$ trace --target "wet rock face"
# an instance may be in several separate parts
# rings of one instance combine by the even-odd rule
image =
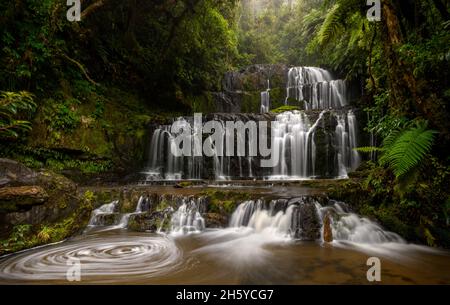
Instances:
[[[0,158],[0,187],[5,186],[28,185],[35,183],[37,174],[33,171],[22,164],[13,160],[2,158]]]
[[[228,217],[225,215],[218,213],[206,213],[202,216],[204,216],[205,222],[206,227],[211,228],[222,228],[227,226],[228,224]]]
[[[285,92],[287,81],[288,66],[281,64],[264,65],[260,64],[249,66],[239,71],[232,71],[225,73],[222,85],[223,92],[212,93],[216,107],[216,112],[260,112],[260,93],[268,88],[268,79],[270,83],[271,94],[273,103],[281,105],[283,97],[278,97],[276,92]]]
[[[22,186],[18,187],[6,187],[0,188],[0,211],[11,212],[20,210],[29,209],[34,205],[44,204],[43,203],[48,200],[48,194],[42,187],[38,186]]]
[[[133,231],[142,232],[148,231],[155,232],[159,230],[163,230],[167,229],[170,225],[170,218],[166,211],[156,211],[154,212],[149,212],[137,214],[130,215],[127,228]]]
[[[290,200],[289,204],[295,204],[296,206],[293,216],[292,229],[294,233],[294,238],[304,240],[313,241],[319,239],[321,235],[321,231],[322,225],[314,203],[311,197],[303,197]]]
[[[117,224],[120,220],[120,214],[118,213],[114,213],[112,214],[103,214],[97,215],[95,220],[96,224],[96,225],[109,226]]]
[[[15,161],[6,159],[1,159],[0,164],[0,175],[15,178],[9,180],[8,185],[15,185],[0,187],[0,215],[3,230],[7,231],[11,226],[21,224],[39,224],[45,221],[50,223],[62,218],[69,216],[77,207],[79,200],[76,193],[77,187],[75,183],[63,176],[54,173],[50,171],[42,171],[36,172]]]

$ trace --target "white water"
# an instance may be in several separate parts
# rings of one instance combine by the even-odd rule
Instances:
[[[201,210],[205,207],[201,206],[204,205],[203,198],[201,197],[197,199],[191,198],[184,198],[180,207],[172,214],[171,223],[171,229],[170,233],[173,235],[180,235],[190,233],[197,233],[202,232],[205,228],[205,221],[201,214]]]
[[[270,108],[270,82],[268,79],[267,84],[267,88],[265,91],[261,92],[261,113],[265,113],[269,112]]]
[[[277,180],[281,179],[288,180],[293,178],[298,179],[314,178],[318,176],[322,176],[327,173],[317,173],[316,169],[317,149],[315,138],[316,128],[323,123],[324,113],[330,113],[331,116],[336,118],[337,123],[334,135],[330,135],[328,142],[329,147],[335,146],[337,151],[336,161],[332,164],[338,168],[338,175],[333,175],[340,178],[347,177],[348,172],[357,168],[360,162],[359,154],[355,149],[357,144],[356,118],[351,110],[346,113],[337,113],[323,110],[314,123],[310,123],[310,118],[304,112],[300,111],[285,112],[276,116],[276,120],[278,124],[274,130],[274,142],[275,148],[274,153],[278,155],[279,162],[277,166],[273,168],[272,174],[268,179]]]
[[[129,220],[131,215],[139,214],[143,213],[149,209],[150,202],[148,196],[140,196],[136,205],[135,212],[131,213],[123,213],[121,214],[117,212],[118,210],[119,201],[117,200],[107,204],[101,206],[93,211],[88,225],[90,227],[108,227],[108,229],[123,229],[127,228]],[[111,215],[116,214],[119,216],[116,221],[108,226],[101,220],[99,216],[105,215]]]
[[[373,244],[396,243],[406,244],[405,242],[398,234],[385,230],[377,223],[369,219],[348,211],[346,207],[342,202],[331,201],[332,205],[322,207],[319,203],[315,205],[322,221],[327,212],[331,217],[331,224],[333,239],[338,242],[343,241],[358,244]]]
[[[142,172],[146,175],[148,181],[157,180],[170,180],[193,179],[197,179],[201,178],[202,167],[203,163],[203,158],[191,153],[191,157],[186,158],[175,156],[172,152],[176,146],[175,138],[179,135],[171,133],[170,129],[171,125],[160,126],[160,127],[154,131],[150,145],[150,149],[149,162],[146,169]],[[181,117],[176,120],[176,124],[183,130],[191,130],[192,132],[189,137],[191,144],[191,148],[195,147],[194,142],[198,131],[191,127],[191,124],[185,119]]]
[[[306,110],[318,109],[322,110],[318,118],[315,111],[300,111],[286,112],[276,116],[277,126],[269,137],[274,137],[274,149],[279,161],[273,168],[258,168],[261,157],[254,157],[250,152],[258,136],[248,134],[248,138],[232,139],[235,135],[228,133],[220,133],[220,140],[213,147],[213,161],[211,162],[205,157],[174,157],[170,150],[175,144],[176,134],[170,133],[170,126],[162,126],[153,133],[150,148],[149,164],[144,172],[148,180],[212,179],[223,180],[256,178],[270,180],[290,180],[318,178],[346,178],[349,171],[356,169],[360,162],[359,153],[353,149],[357,146],[357,124],[355,115],[352,110],[346,110],[342,107],[348,106],[346,81],[334,79],[328,71],[313,67],[292,67],[287,74],[286,103],[291,99],[303,101]],[[239,142],[246,143],[246,155],[230,157],[225,143]],[[187,118],[178,118],[175,123],[190,130],[191,148],[190,156],[194,156],[194,141],[199,131],[194,129]],[[270,112],[270,83],[268,79],[267,90],[261,92],[261,113]],[[225,127],[225,115],[215,115],[215,120]],[[316,141],[316,130],[319,127],[323,129],[321,141]],[[329,114],[324,122],[324,113]],[[318,171],[317,161],[321,165]],[[330,127],[335,129],[333,135]]]
[[[339,241],[346,241],[355,243],[366,244],[400,243],[404,244],[405,242],[398,234],[384,230],[380,225],[375,222],[348,211],[343,203],[334,201],[330,201],[333,205],[323,206],[316,200],[314,203],[318,219],[323,224],[323,219],[328,212],[331,218],[331,226],[334,240]],[[273,200],[266,205],[263,200],[250,200],[240,204],[232,214],[230,224],[230,228],[237,228],[244,227],[252,229],[252,233],[265,233],[264,236],[272,235],[294,239],[293,233],[300,221],[299,214],[295,214],[294,211],[297,205],[291,204],[284,209],[276,211],[277,200]],[[304,204],[302,200],[300,204]],[[319,231],[323,232],[323,228]]]
[[[337,109],[347,105],[346,94],[346,85],[344,80],[334,80],[329,72],[323,69],[314,67],[292,67],[288,73],[288,82],[286,90],[286,99],[285,103],[287,106],[289,98],[293,98],[298,101],[304,101],[305,109],[326,109],[330,108]]]
[[[117,210],[117,206],[119,202],[119,201],[115,200],[117,201],[112,201],[111,203],[105,204],[94,210],[92,213],[88,226],[94,226],[101,225],[98,221],[98,216],[103,215],[112,214]]]
[[[232,215],[230,223],[230,227],[238,228],[244,226],[252,229],[256,233],[265,233],[269,235],[279,235],[285,237],[290,237],[294,206],[290,206],[284,211],[280,211],[273,215],[272,214],[272,210],[263,209],[263,202],[260,200],[256,201],[247,201],[239,205]]]

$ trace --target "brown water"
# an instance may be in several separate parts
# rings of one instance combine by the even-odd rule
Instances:
[[[248,228],[228,228],[181,236],[162,235],[150,233],[136,233],[125,230],[97,230],[65,242],[30,250],[0,259],[0,283],[15,284],[19,283],[36,284],[72,284],[66,278],[67,270],[72,266],[67,263],[77,257],[81,264],[81,281],[75,283],[128,284],[370,284],[366,278],[368,267],[365,263],[370,256],[378,256],[381,261],[381,284],[450,284],[450,253],[424,247],[394,243],[379,245],[351,244],[342,242],[323,245],[317,242],[295,242],[289,239],[255,232]]]

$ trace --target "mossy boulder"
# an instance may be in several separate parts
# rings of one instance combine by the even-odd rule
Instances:
[[[22,210],[30,209],[34,205],[38,205],[42,204],[47,201],[49,197],[47,193],[42,187],[38,186],[21,186],[19,187],[6,187],[0,188],[0,212],[14,212]]]
[[[128,225],[128,229],[133,231],[144,232],[144,231],[157,232],[158,230],[167,231],[170,229],[170,218],[167,211],[158,211],[154,212],[149,212],[137,214],[131,214],[129,220]]]
[[[90,191],[80,195],[77,191],[77,185],[65,177],[50,171],[33,172],[35,186],[26,185],[2,188],[5,200],[10,202],[9,208],[14,206],[13,210],[4,209],[0,211],[0,237],[5,239],[0,243],[0,254],[12,252],[42,244],[58,241],[68,237],[84,229],[89,220],[92,209],[93,195]],[[37,238],[42,230],[46,231],[39,236],[49,236],[49,238]],[[19,198],[23,198],[25,204],[18,202]],[[20,229],[27,227],[25,231]],[[22,233],[16,235],[18,231]]]

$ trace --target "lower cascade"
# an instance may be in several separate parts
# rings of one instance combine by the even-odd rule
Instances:
[[[385,230],[375,222],[351,212],[345,203],[329,199],[320,195],[310,195],[273,199],[261,198],[230,203],[235,205],[234,211],[226,215],[227,220],[220,227],[211,226],[213,218],[217,216],[218,207],[209,196],[177,195],[156,193],[137,196],[130,194],[131,201],[123,199],[105,204],[93,211],[88,229],[83,236],[78,236],[60,243],[39,247],[0,259],[0,279],[8,283],[16,283],[20,281],[46,283],[66,283],[68,260],[78,259],[82,265],[81,280],[85,283],[138,283],[142,284],[181,283],[189,284],[234,283],[315,283],[356,282],[367,283],[366,270],[360,274],[360,266],[366,263],[368,255],[390,259],[389,272],[383,273],[383,281],[406,283],[412,281],[402,276],[406,261],[420,263],[433,262],[434,270],[430,277],[428,267],[413,270],[414,280],[421,271],[419,283],[434,282],[440,278],[448,279],[448,253],[429,248],[406,243],[399,235]],[[136,226],[136,220],[143,220],[144,227]],[[326,277],[320,268],[325,265]],[[336,270],[329,270],[331,264]]]
[[[324,224],[325,217],[330,217],[330,224],[332,232],[333,240],[367,244],[387,243],[391,242],[400,243],[406,243],[399,235],[386,231],[376,223],[360,216],[350,211],[345,203],[314,196],[304,196],[300,197],[269,200],[261,199],[245,201],[239,204],[229,218],[229,229],[235,229],[246,228],[257,234],[273,235],[292,240],[323,240]],[[176,209],[169,207],[164,208],[170,216],[166,226],[161,222],[156,231],[170,233],[170,235],[180,235],[194,233],[201,233],[207,229],[205,217],[208,207],[208,197],[181,196],[175,199]],[[151,199],[147,196],[141,196],[137,203],[135,213],[117,213],[119,201],[114,201],[104,205],[93,211],[89,226],[94,227],[127,228],[130,217],[147,213],[151,208]]]
[[[183,202],[181,206],[172,214],[171,223],[171,233],[178,234],[184,234],[192,232],[202,232],[205,228],[205,221],[201,214],[205,209],[205,204],[204,199],[202,197],[196,200],[191,198],[183,198]]]

